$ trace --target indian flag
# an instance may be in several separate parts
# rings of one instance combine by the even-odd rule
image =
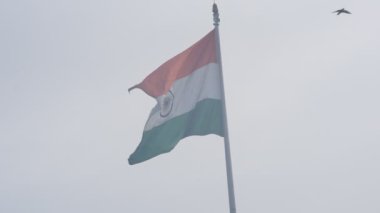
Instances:
[[[129,157],[129,164],[136,164],[152,158],[158,155],[171,151],[177,144],[183,138],[194,135],[202,135],[215,134],[224,137],[224,105],[223,101],[224,97],[222,83],[221,69],[217,59],[216,44],[216,31],[213,30],[196,43],[181,53],[172,58],[163,64],[150,74],[140,83],[129,89],[139,88],[149,95],[157,100],[157,104],[152,110],[146,123],[141,141],[137,148]]]

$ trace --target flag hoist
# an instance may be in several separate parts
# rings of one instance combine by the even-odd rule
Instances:
[[[201,39],[190,47],[169,60],[160,66],[150,74],[140,83],[129,89],[129,91],[136,88],[143,90],[147,94],[157,100],[157,104],[152,110],[144,128],[143,135],[140,143],[136,149],[130,156],[128,160],[131,165],[142,162],[164,153],[170,152],[177,144],[183,138],[194,135],[204,135],[213,134],[218,135],[224,138],[226,165],[228,186],[230,213],[236,213],[232,171],[227,118],[224,89],[220,46],[219,33],[219,17],[217,5],[214,2],[213,7],[214,29]]]

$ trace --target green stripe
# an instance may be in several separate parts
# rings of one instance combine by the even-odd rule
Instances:
[[[202,135],[215,134],[223,137],[224,133],[222,104],[221,100],[211,99],[206,99],[197,103],[196,107],[192,111],[176,117],[148,131],[144,132],[142,140],[135,151],[128,160],[130,165],[139,163],[164,153],[170,152],[177,144],[183,138],[193,135]]]

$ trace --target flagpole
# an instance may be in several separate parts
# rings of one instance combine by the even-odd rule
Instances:
[[[223,118],[224,128],[224,139],[225,153],[226,165],[227,179],[228,187],[229,203],[230,213],[236,213],[236,209],[235,200],[233,180],[232,169],[231,155],[230,148],[228,128],[227,119],[227,114],[225,98],[224,85],[223,75],[222,62],[220,45],[219,28],[219,22],[220,22],[218,10],[216,3],[213,3],[213,9],[212,7],[214,24],[215,28],[216,38],[217,60],[218,60],[221,72],[221,78],[222,82],[221,84],[222,90],[223,106],[224,114]]]

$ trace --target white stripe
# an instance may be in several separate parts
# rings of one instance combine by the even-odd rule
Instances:
[[[195,71],[191,74],[174,82],[171,91],[174,97],[172,107],[170,113],[165,117],[161,117],[160,104],[164,100],[165,95],[161,96],[157,98],[157,104],[152,110],[149,118],[145,126],[144,131],[147,131],[155,127],[160,125],[173,118],[186,113],[192,110],[199,101],[206,99],[221,99],[222,95],[221,90],[221,75],[219,65],[215,63],[211,63],[202,67]]]

